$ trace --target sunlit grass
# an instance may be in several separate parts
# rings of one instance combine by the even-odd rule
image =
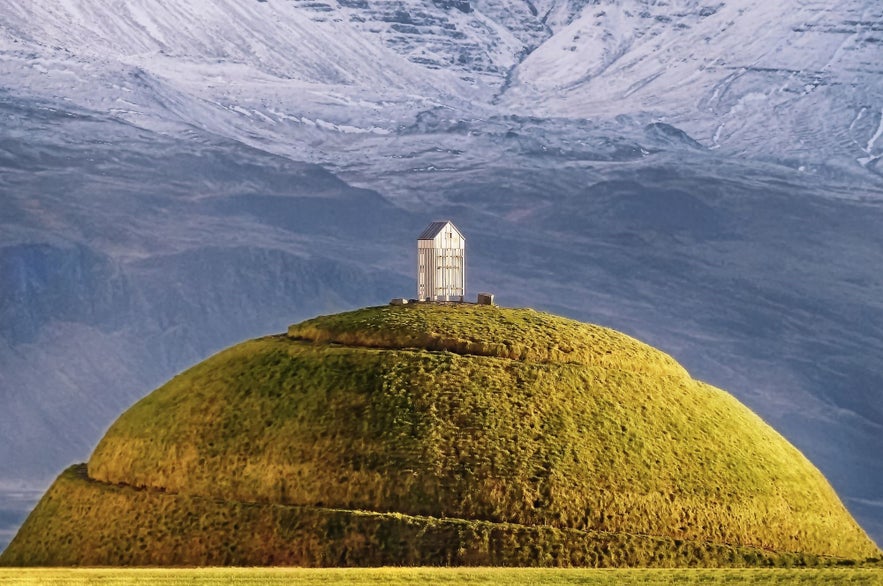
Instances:
[[[680,377],[688,374],[673,358],[620,332],[592,324],[588,324],[529,309],[516,309],[466,304],[419,303],[403,306],[384,306],[320,317],[290,326],[288,333],[290,337],[326,343],[332,342],[350,346],[389,348],[416,348],[536,362],[574,362],[590,365],[602,365],[630,371]]]
[[[883,584],[883,569],[806,569],[796,570],[774,569],[639,569],[611,570],[474,568],[382,568],[360,569],[209,568],[205,569],[41,569],[0,570],[0,585],[16,586],[91,585],[101,586],[158,585],[163,586],[194,585],[268,586],[289,584],[308,585],[377,585],[432,584],[477,585],[501,584],[512,585],[628,585],[717,584],[754,585],[816,585],[820,584],[871,585]]]
[[[393,564],[567,566],[818,566],[845,558],[860,561],[881,555],[838,500],[827,481],[793,446],[727,393],[691,379],[669,356],[618,332],[528,310],[427,304],[414,306],[374,308],[311,320],[282,335],[248,341],[221,352],[170,381],[123,414],[103,438],[85,469],[76,467],[60,477],[0,559],[3,564],[351,566]]]

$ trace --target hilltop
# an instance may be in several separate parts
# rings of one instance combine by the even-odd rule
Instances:
[[[59,476],[0,560],[4,565],[217,565],[430,565],[445,564],[643,566],[824,564],[875,557],[880,552],[852,519],[820,472],[794,447],[728,393],[695,380],[671,357],[620,332],[531,310],[454,304],[422,304],[371,308],[313,319],[290,327],[287,334],[256,339],[229,348],[185,372],[134,405],[108,431],[85,466],[75,466]]]

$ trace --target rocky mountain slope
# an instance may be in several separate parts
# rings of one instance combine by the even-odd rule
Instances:
[[[121,409],[171,375],[227,344],[277,329],[292,320],[411,294],[414,237],[433,218],[451,217],[470,239],[470,288],[494,290],[505,303],[536,306],[627,330],[674,354],[695,376],[731,390],[773,424],[820,466],[864,525],[880,540],[883,532],[879,355],[883,355],[883,264],[881,150],[883,144],[883,80],[878,55],[883,17],[876,2],[791,0],[773,5],[757,0],[642,2],[425,0],[217,1],[40,1],[5,7],[0,22],[0,395],[7,406],[0,428],[0,487],[41,489],[65,463],[81,460]],[[0,504],[0,519],[22,519],[20,504]]]

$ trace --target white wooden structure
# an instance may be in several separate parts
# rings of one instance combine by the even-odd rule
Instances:
[[[432,222],[419,236],[417,244],[418,254],[417,297],[419,301],[465,301],[465,239],[451,221]]]

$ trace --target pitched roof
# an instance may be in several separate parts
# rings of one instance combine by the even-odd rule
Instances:
[[[433,222],[418,236],[418,240],[432,240],[449,224],[462,238],[462,235],[449,219],[445,221],[437,221]]]

